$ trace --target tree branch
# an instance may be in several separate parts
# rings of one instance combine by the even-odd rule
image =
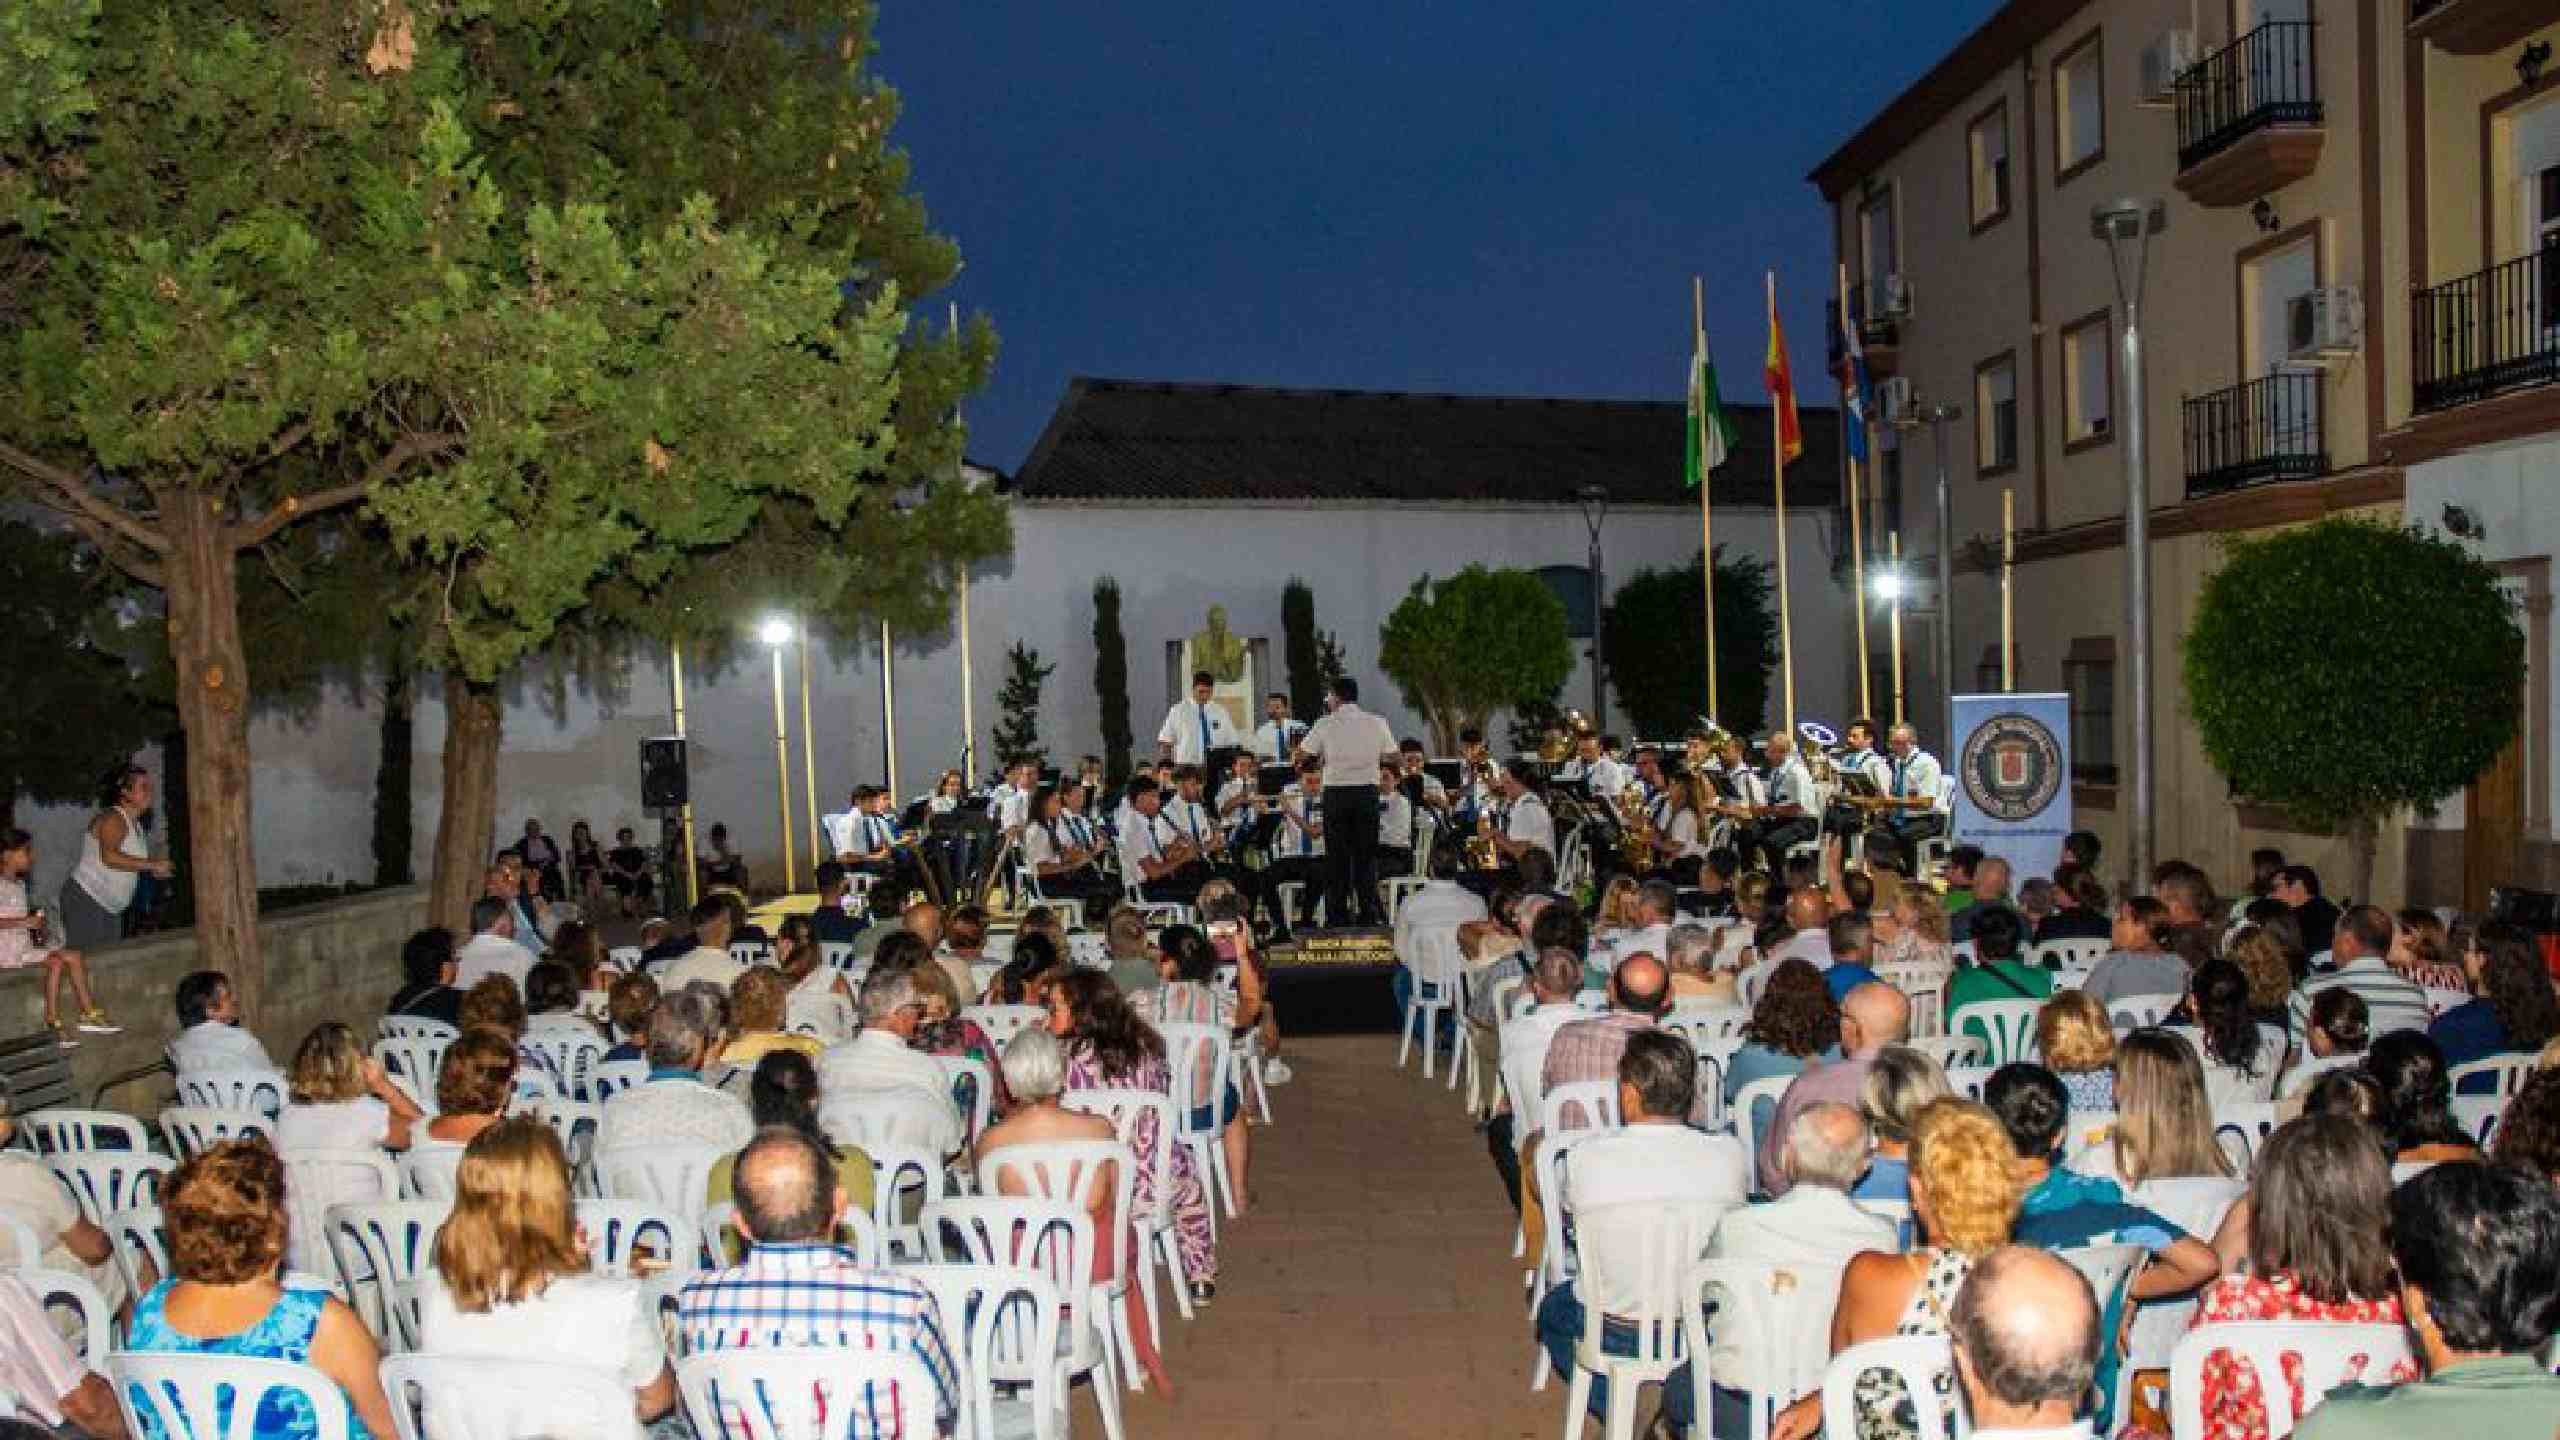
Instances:
[[[0,464],[21,472],[60,500],[65,511],[123,537],[126,542],[154,555],[167,552],[168,541],[142,522],[101,497],[81,476],[4,441],[0,441]]]
[[[167,584],[165,568],[147,552],[139,551],[117,532],[78,512],[56,507],[58,513],[85,539],[95,546],[110,564],[142,584],[165,591]]]
[[[446,431],[405,436],[377,459],[361,479],[304,495],[289,495],[261,518],[234,527],[230,537],[234,549],[257,546],[296,519],[338,508],[361,500],[374,486],[393,477],[411,461],[439,454],[460,446],[463,437]]]

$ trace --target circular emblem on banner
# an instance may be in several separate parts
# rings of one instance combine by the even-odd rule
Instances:
[[[2028,715],[2012,712],[1995,715],[1975,728],[1965,743],[1960,759],[1961,784],[1973,805],[1988,818],[2009,822],[2023,821],[2042,813],[2056,799],[2063,778],[2060,745],[2047,725]]]

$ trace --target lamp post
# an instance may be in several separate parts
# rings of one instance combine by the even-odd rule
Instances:
[[[819,812],[815,776],[814,731],[811,696],[810,627],[803,615],[798,622],[798,654],[800,714],[803,729],[804,793],[808,820],[812,827],[810,852],[813,872],[827,853],[824,831]]]
[[[1602,657],[1602,614],[1603,602],[1601,536],[1607,513],[1609,497],[1606,488],[1595,484],[1581,487],[1576,495],[1589,535],[1588,566],[1588,593],[1592,649],[1592,698],[1591,725],[1596,730],[1606,730]]]
[[[2140,322],[2149,236],[2165,228],[2165,206],[2157,200],[2126,198],[2092,208],[2091,234],[2108,248],[2118,301],[2124,312],[2121,367],[2124,377],[2125,443],[2123,449],[2125,586],[2128,664],[2127,691],[2131,711],[2130,784],[2125,864],[2137,883],[2150,874],[2154,835],[2154,742],[2152,709],[2147,418]]]
[[[795,627],[787,620],[776,616],[763,622],[758,636],[768,647],[771,654],[781,844],[785,894],[796,890],[796,866],[789,801],[787,727],[784,694],[783,653],[794,637]]]
[[[1899,532],[1892,537],[1891,560],[1877,575],[1872,583],[1875,597],[1889,604],[1893,722],[1897,726],[1905,723],[1901,632],[1902,602],[1905,586],[1899,563]]]
[[[1935,565],[1939,615],[1934,638],[1935,661],[1942,689],[1942,745],[1955,746],[1952,561],[1953,537],[1951,495],[1946,465],[1943,433],[1946,422],[1962,417],[1960,408],[1941,404],[1929,407],[1922,417],[1931,425],[1935,479],[1934,501],[1937,548]]]

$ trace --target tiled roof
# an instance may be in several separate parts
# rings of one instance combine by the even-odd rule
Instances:
[[[1074,378],[1040,439],[1013,479],[1013,494],[1028,500],[1109,500],[1574,503],[1578,488],[1597,484],[1617,503],[1694,504],[1683,482],[1685,406],[1670,402],[1511,398],[1128,381]],[[1741,439],[1713,480],[1715,503],[1768,506],[1772,495],[1769,407],[1728,405]],[[1839,420],[1836,408],[1804,406],[1805,451],[1787,473],[1790,505],[1834,505],[1839,489]]]

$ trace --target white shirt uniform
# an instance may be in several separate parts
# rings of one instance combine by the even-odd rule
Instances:
[[[1023,859],[1037,873],[1042,867],[1063,861],[1065,848],[1073,842],[1063,816],[1055,826],[1034,824],[1026,827],[1021,840]]]
[[[1873,783],[1880,793],[1886,789],[1890,781],[1890,765],[1882,754],[1871,749],[1844,752],[1834,761],[1835,770],[1842,775],[1855,774],[1864,776]]]
[[[1118,843],[1122,877],[1126,884],[1141,884],[1147,876],[1142,861],[1162,861],[1168,848],[1180,837],[1162,812],[1150,818],[1133,809],[1126,814]]]
[[[1252,752],[1260,764],[1290,764],[1292,750],[1309,727],[1294,718],[1277,722],[1265,721],[1253,731]]]
[[[1208,752],[1222,747],[1239,746],[1245,743],[1244,737],[1229,717],[1226,708],[1213,700],[1206,705],[1187,698],[1170,707],[1156,738],[1160,744],[1170,744],[1174,763],[1199,765],[1207,763]]]
[[[1273,853],[1280,858],[1313,857],[1324,853],[1320,831],[1321,815],[1309,802],[1300,785],[1294,782],[1283,789],[1280,799],[1284,818],[1273,840]]]
[[[1007,784],[998,787],[993,800],[993,810],[999,830],[1010,831],[1018,829],[1027,823],[1031,792],[1015,788]]]
[[[1667,822],[1655,820],[1658,837],[1677,846],[1672,858],[1703,858],[1708,848],[1701,839],[1697,812],[1684,809],[1673,813]]]
[[[1379,845],[1407,850],[1412,846],[1414,811],[1411,801],[1398,789],[1382,789],[1380,805]]]
[[[1604,756],[1586,763],[1578,758],[1570,760],[1557,771],[1557,779],[1583,781],[1592,795],[1606,798],[1614,798],[1636,780],[1632,768]]]
[[[1058,818],[1058,838],[1092,854],[1100,854],[1100,827],[1089,814],[1065,809]]]
[[[864,818],[859,811],[824,816],[823,823],[833,855],[856,853],[862,848],[858,843],[859,822]]]
[[[1533,792],[1525,792],[1510,803],[1504,832],[1509,839],[1546,851],[1552,859],[1556,857],[1556,839],[1553,817],[1544,801]]]
[[[1794,805],[1809,816],[1818,816],[1819,809],[1810,773],[1800,757],[1791,753],[1783,763],[1769,772],[1766,788],[1766,799],[1761,803],[1771,806]]]
[[[1312,728],[1302,742],[1303,750],[1323,760],[1322,783],[1326,788],[1376,786],[1381,762],[1396,760],[1400,753],[1398,743],[1386,722],[1353,703],[1342,703]]]
[[[1897,797],[1930,797],[1933,802],[1931,809],[1943,811],[1935,802],[1941,782],[1942,770],[1936,758],[1927,752],[1915,748],[1907,759],[1886,758],[1884,788],[1887,794]]]
[[[1159,814],[1169,822],[1174,832],[1183,838],[1194,842],[1195,847],[1205,853],[1210,847],[1209,842],[1221,833],[1216,818],[1205,803],[1177,798],[1166,801]]]
[[[1246,831],[1254,824],[1259,812],[1255,802],[1259,794],[1258,779],[1229,779],[1219,790],[1215,810],[1231,845],[1240,843]]]

